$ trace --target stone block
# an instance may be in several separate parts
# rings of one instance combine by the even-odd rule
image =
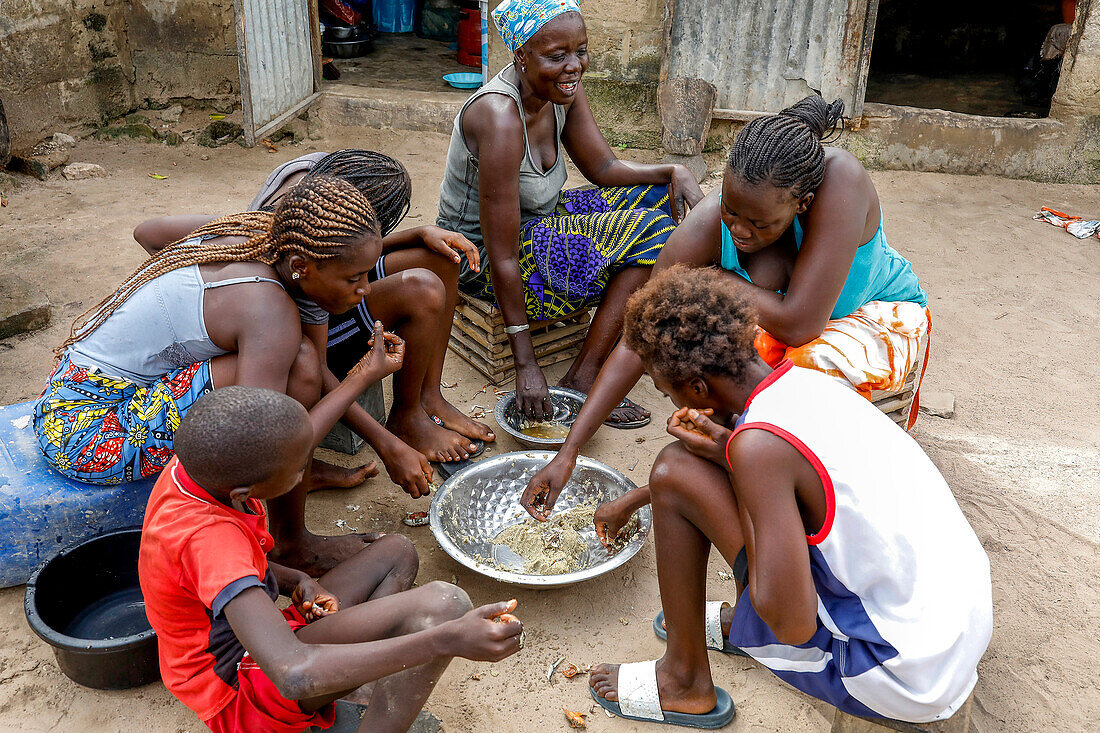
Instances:
[[[67,165],[62,168],[62,175],[69,180],[81,180],[106,177],[107,173],[103,167],[92,163],[77,162]]]
[[[51,313],[51,305],[46,295],[21,278],[10,274],[0,274],[0,339],[42,328],[49,324]]]
[[[50,170],[48,163],[33,157],[25,157],[12,155],[8,165],[9,169],[31,176],[43,181],[47,180]]]
[[[954,417],[955,411],[955,399],[953,394],[944,392],[926,392],[922,391],[919,399],[920,403],[919,408],[921,412],[929,415],[946,419],[950,419]]]
[[[158,114],[159,119],[165,122],[172,123],[178,123],[182,115],[183,109],[181,104],[176,104],[160,111]]]
[[[701,182],[709,173],[704,159],[702,155],[693,155],[689,156],[672,154],[668,154],[662,158],[662,163],[669,164],[677,164],[684,165],[694,176],[697,182]]]
[[[296,118],[291,120],[284,126],[269,135],[268,138],[273,143],[285,140],[289,137],[294,144],[304,142],[308,137],[308,124],[306,120]]]
[[[216,120],[207,125],[197,138],[198,144],[210,148],[220,147],[234,141],[244,133],[241,125],[225,120]]]
[[[657,103],[662,125],[662,144],[669,154],[689,156],[701,155],[709,131],[712,113],[716,97],[716,88],[710,83],[700,79],[678,77],[659,83],[657,95]]]
[[[71,148],[75,146],[77,141],[74,137],[65,133],[55,132],[47,141],[58,147]]]
[[[337,422],[318,446],[350,455],[358,453],[363,446],[365,441],[342,422]],[[357,399],[357,403],[378,422],[384,424],[386,417],[385,403],[382,385],[378,382],[371,386]]]
[[[96,131],[95,137],[99,139],[114,140],[126,138],[150,141],[157,141],[158,137],[155,130],[138,116],[130,116],[138,118],[133,120],[129,119],[122,124],[107,126]]]
[[[51,139],[35,145],[31,152],[31,157],[41,162],[49,171],[68,163],[70,156],[70,150],[71,146],[55,142]]]

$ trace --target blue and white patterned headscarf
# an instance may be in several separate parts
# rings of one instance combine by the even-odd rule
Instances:
[[[510,49],[514,51],[525,43],[550,20],[564,12],[581,11],[577,0],[504,0],[492,11],[492,17],[502,37]]]

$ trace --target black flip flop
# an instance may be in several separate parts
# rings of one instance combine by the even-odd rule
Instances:
[[[630,421],[617,421],[605,420],[603,424],[610,427],[618,429],[634,429],[646,426],[651,422],[651,417],[647,417],[641,419]],[[642,407],[628,398],[624,398],[615,409],[626,407],[642,408]]]

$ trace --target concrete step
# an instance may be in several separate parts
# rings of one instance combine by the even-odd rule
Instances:
[[[383,128],[450,133],[455,117],[469,96],[469,92],[425,92],[402,89],[374,87],[345,84],[328,84],[311,113],[316,114],[327,134],[334,128]]]

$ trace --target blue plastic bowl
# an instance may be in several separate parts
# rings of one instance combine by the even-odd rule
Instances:
[[[444,75],[443,78],[447,83],[453,87],[461,89],[473,89],[482,86],[482,75],[479,73],[459,72]]]

